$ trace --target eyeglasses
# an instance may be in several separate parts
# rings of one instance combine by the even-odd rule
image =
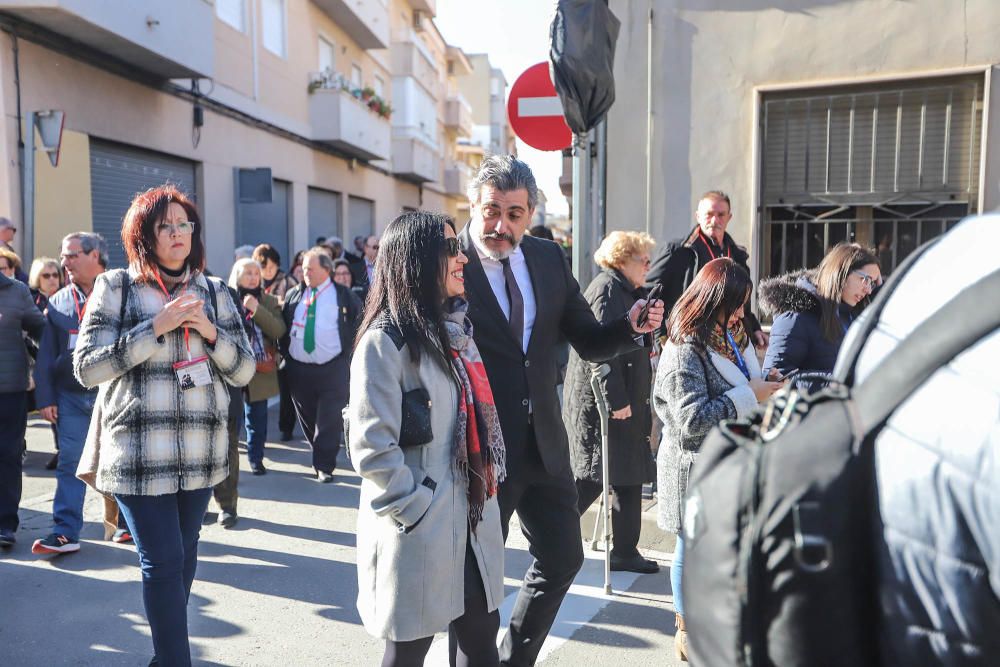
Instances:
[[[856,270],[851,273],[861,278],[864,285],[868,287],[869,290],[874,290],[878,283],[878,279],[871,276],[860,270]]]
[[[190,221],[183,221],[175,223],[169,223],[161,222],[156,227],[157,235],[172,235],[175,233],[181,235],[191,235],[194,230],[194,223]]]
[[[651,266],[651,260],[649,256],[642,257],[634,257],[635,261],[636,261],[642,265],[647,268]]]
[[[375,250],[379,250],[380,246],[377,242],[376,244],[370,244],[365,247],[367,247]]]
[[[47,279],[56,279],[60,278],[60,274],[58,273],[43,273],[39,274],[40,278]]]
[[[445,243],[444,248],[447,256],[453,258],[458,256],[461,251],[460,241],[454,237],[448,237],[444,239]]]

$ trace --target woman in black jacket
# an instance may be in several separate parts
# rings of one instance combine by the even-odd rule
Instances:
[[[609,362],[612,371],[602,380],[603,391],[609,402],[609,482],[618,498],[618,507],[612,514],[614,544],[611,553],[611,569],[650,573],[659,569],[655,561],[644,559],[637,549],[641,524],[642,484],[655,478],[655,466],[650,448],[651,412],[649,404],[652,374],[648,349],[638,349],[616,357]],[[583,361],[574,350],[570,355],[564,387],[563,418],[570,444],[570,455],[579,498],[578,507],[581,515],[602,493],[601,429],[600,420],[590,382],[593,364]],[[598,319],[604,324],[628,311],[637,300],[645,297],[643,286],[650,263],[650,252],[656,242],[645,233],[616,231],[607,236],[593,257],[603,270],[588,286],[585,296]]]
[[[843,338],[853,319],[868,303],[870,295],[882,281],[878,260],[873,253],[857,244],[839,244],[828,252],[816,270],[791,273],[764,281],[759,287],[762,309],[774,317],[769,344],[763,365],[765,377],[774,368],[783,377],[794,371],[832,373]]]

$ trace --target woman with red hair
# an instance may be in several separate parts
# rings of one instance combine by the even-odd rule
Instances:
[[[99,388],[96,410],[77,475],[105,494],[114,494],[125,516],[139,554],[143,583],[143,599],[155,649],[154,665],[191,665],[186,606],[195,573],[200,526],[214,486],[227,477],[227,418],[230,386],[245,386],[253,376],[256,365],[237,309],[224,283],[205,277],[201,222],[195,205],[175,187],[167,185],[138,194],[123,219],[122,240],[130,266],[98,276],[82,322],[74,355],[74,372],[83,386]]]

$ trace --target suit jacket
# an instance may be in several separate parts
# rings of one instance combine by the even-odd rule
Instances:
[[[350,271],[351,271],[354,285],[358,287],[363,287],[366,293],[369,286],[366,264],[363,257],[344,251],[343,258],[348,261]]]
[[[349,289],[337,283],[332,283],[336,290],[338,305],[340,312],[338,319],[338,330],[341,342],[342,354],[346,353],[349,361],[353,350],[354,341],[361,315],[361,303],[357,296]],[[282,314],[287,330],[280,340],[280,350],[283,356],[289,358],[290,335],[296,309],[302,298],[306,287],[304,282],[298,284],[287,292],[282,310]]]
[[[474,339],[481,355],[492,387],[507,450],[508,470],[515,471],[522,465],[531,428],[544,466],[549,475],[570,475],[567,435],[563,425],[556,387],[558,381],[556,347],[561,334],[584,360],[602,362],[619,354],[639,347],[625,313],[606,324],[598,322],[570,271],[561,247],[553,242],[524,235],[521,245],[531,279],[537,311],[526,354],[520,341],[516,340],[490,286],[467,226],[458,237],[469,260],[464,269],[470,317],[474,327]],[[529,404],[533,412],[529,420]]]

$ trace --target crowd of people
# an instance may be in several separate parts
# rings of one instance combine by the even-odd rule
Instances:
[[[539,194],[529,166],[512,156],[489,156],[470,184],[471,219],[462,229],[441,213],[407,212],[390,221],[382,236],[357,237],[350,253],[339,238],[322,238],[287,265],[269,243],[239,249],[225,284],[206,271],[202,221],[195,203],[169,184],[137,195],[125,216],[121,233],[129,268],[108,270],[106,244],[97,234],[81,232],[63,238],[59,260],[37,258],[20,284],[20,259],[6,246],[0,247],[0,381],[3,453],[0,462],[0,546],[14,546],[26,416],[32,408],[53,425],[58,447],[52,532],[33,544],[35,554],[61,554],[79,549],[86,481],[105,497],[106,538],[136,543],[156,665],[190,665],[186,608],[196,570],[199,530],[213,493],[225,528],[237,523],[240,426],[252,475],[265,475],[269,400],[279,396],[279,432],[288,440],[297,424],[311,448],[311,466],[319,483],[332,482],[342,444],[362,481],[357,534],[358,608],[366,630],[385,641],[384,666],[421,665],[435,633],[448,631],[453,665],[533,665],[584,558],[579,516],[602,495],[601,402],[606,402],[613,534],[611,569],[653,574],[660,566],[639,552],[643,484],[656,482],[659,526],[678,536],[670,572],[676,618],[677,658],[687,660],[687,632],[683,598],[683,498],[704,438],[721,421],[745,417],[799,373],[818,379],[831,372],[846,332],[883,281],[877,255],[855,243],[834,246],[817,268],[768,279],[758,286],[760,302],[774,323],[768,336],[749,307],[753,290],[746,251],[726,232],[732,213],[729,196],[713,189],[699,199],[691,232],[656,253],[656,241],[644,232],[612,231],[593,256],[601,271],[584,291],[571,274],[563,249],[530,225]],[[503,593],[504,543],[515,511],[533,556],[499,649],[495,642]],[[597,365],[607,362],[610,368],[595,390],[590,380]],[[571,349],[565,371],[558,362],[567,343]]]

